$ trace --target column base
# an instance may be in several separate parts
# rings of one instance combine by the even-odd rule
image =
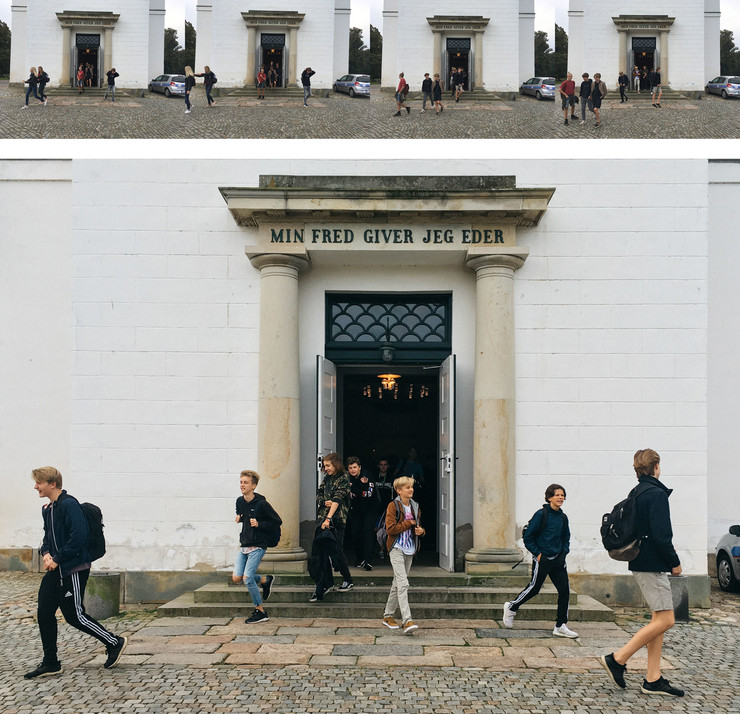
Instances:
[[[474,548],[465,553],[465,573],[478,575],[485,574],[517,575],[526,574],[530,571],[527,564],[522,558],[522,552],[516,549],[480,548]]]
[[[307,572],[307,566],[308,554],[301,548],[276,548],[269,549],[261,561],[259,571],[263,573],[295,573],[302,574]]]

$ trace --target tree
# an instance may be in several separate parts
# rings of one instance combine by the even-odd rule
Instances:
[[[552,51],[549,46],[548,34],[543,31],[535,31],[534,50],[535,55],[534,59],[535,75],[540,76],[547,76],[551,74],[552,66]]]
[[[740,50],[735,46],[734,39],[734,33],[730,30],[721,30],[720,37],[720,73],[726,75],[731,75],[740,74]]]
[[[363,43],[362,28],[350,27],[349,52],[349,73],[367,73],[369,66],[369,48]]]
[[[371,81],[380,81],[382,70],[382,53],[383,39],[379,29],[371,25],[370,30],[369,66]]]
[[[11,30],[5,22],[0,21],[0,76],[9,76],[10,62]]]
[[[177,30],[173,28],[166,28],[164,32],[164,73],[177,73],[181,72],[183,68],[180,64],[180,54],[182,51],[182,47],[180,47],[177,36]]]
[[[194,69],[195,63],[196,35],[196,31],[192,23],[186,20],[185,23],[185,47],[181,55],[181,68],[188,66]]]
[[[567,70],[568,40],[568,36],[563,27],[555,24],[555,49],[552,55],[551,75],[558,79],[564,80],[566,78]]]

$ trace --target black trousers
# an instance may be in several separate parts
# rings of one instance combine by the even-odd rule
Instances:
[[[516,612],[520,606],[538,594],[548,575],[558,592],[556,627],[568,622],[569,596],[569,582],[564,553],[560,553],[554,560],[549,560],[543,556],[539,562],[534,559],[532,578],[530,582],[510,604],[510,609]]]
[[[45,574],[40,586],[38,596],[37,619],[44,653],[43,662],[52,666],[57,663],[57,629],[56,611],[60,608],[67,623],[81,631],[96,638],[107,647],[116,645],[118,641],[117,636],[109,632],[95,620],[86,614],[83,603],[85,589],[90,572],[88,569],[73,573],[60,579],[60,571],[56,569]]]
[[[351,582],[352,578],[345,553],[344,548],[346,524],[337,525],[335,524],[336,535],[339,546],[338,551],[338,561],[333,563],[334,567],[340,571],[345,581]]]
[[[359,564],[363,561],[371,565],[374,551],[374,545],[376,541],[375,530],[378,515],[373,509],[367,509],[365,512],[359,511],[354,513],[352,517],[352,536],[355,562]]]

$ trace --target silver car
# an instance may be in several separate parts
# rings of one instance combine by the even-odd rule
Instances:
[[[338,79],[334,83],[333,88],[335,92],[347,92],[351,98],[358,96],[370,96],[370,79],[369,75],[363,74],[347,74]]]
[[[727,592],[740,592],[740,525],[731,525],[728,533],[723,536],[715,548],[716,556],[718,582],[721,589]]]
[[[177,96],[185,96],[185,76],[173,74],[162,74],[150,81],[149,86],[149,91],[163,93],[166,97]]]
[[[519,90],[522,95],[527,94],[536,97],[537,100],[548,99],[555,99],[557,91],[554,77],[533,77],[522,83]]]
[[[740,77],[736,76],[718,76],[706,84],[706,92],[718,94],[724,99],[731,97],[736,97],[740,96]]]

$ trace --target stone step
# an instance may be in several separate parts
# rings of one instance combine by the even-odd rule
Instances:
[[[278,99],[297,98],[303,99],[303,91],[301,87],[295,87],[279,88],[271,90],[265,88],[265,98],[269,97]],[[243,87],[241,88],[224,88],[219,90],[219,95],[222,96],[255,98],[259,95],[256,87]],[[324,96],[319,93],[323,90],[313,90],[313,96]]]
[[[484,587],[450,587],[412,586],[415,600],[431,604],[463,605],[468,604],[501,604],[514,598],[520,592],[520,588]],[[213,583],[197,589],[194,593],[194,602],[199,604],[212,603],[251,603],[249,593],[243,585],[232,585]],[[383,603],[387,600],[390,584],[384,585],[358,585],[346,593],[335,591],[325,594],[325,602],[360,603]],[[273,589],[269,603],[306,603],[314,589],[313,586],[283,586],[281,578]],[[538,600],[544,604],[557,604],[557,592],[554,587],[548,585],[543,587],[538,596]],[[571,591],[570,606],[578,603],[578,593]]]
[[[382,618],[382,603],[370,602],[344,602],[339,599],[343,594],[337,594],[337,599],[331,598],[336,593],[330,593],[325,601],[318,603],[273,602],[272,597],[265,607],[271,618],[328,618],[333,619]],[[503,604],[468,604],[426,603],[418,600],[415,591],[410,592],[410,602],[414,618],[419,620],[430,619],[486,619],[500,621],[503,613]],[[217,602],[209,603],[199,603],[194,601],[194,595],[191,591],[158,608],[159,615],[166,617],[248,617],[254,608],[250,603]],[[609,608],[586,595],[580,595],[578,604],[571,604],[569,611],[569,621],[609,622],[614,621],[614,612]],[[517,616],[518,620],[540,620],[555,621],[556,605],[543,603],[539,598],[519,608]]]

